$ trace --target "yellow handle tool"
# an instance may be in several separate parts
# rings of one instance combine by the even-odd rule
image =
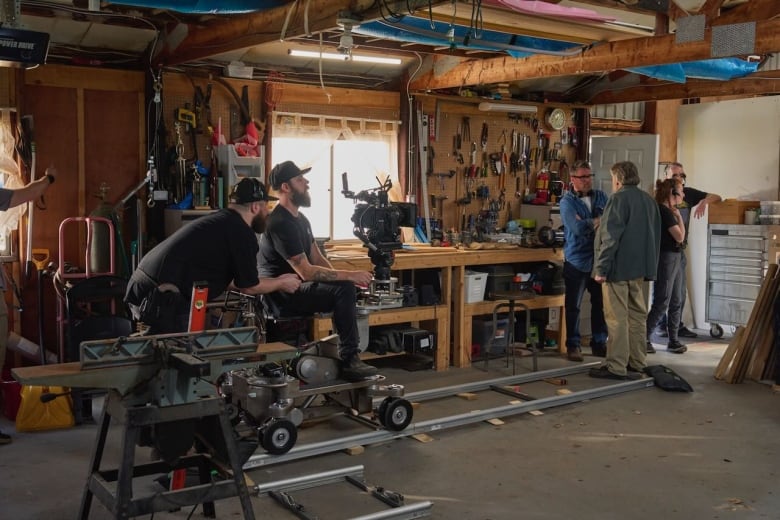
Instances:
[[[42,271],[46,269],[50,256],[49,250],[42,248],[32,248],[32,255],[30,260],[35,264],[38,271]]]

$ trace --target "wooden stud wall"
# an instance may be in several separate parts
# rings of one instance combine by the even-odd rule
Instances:
[[[443,221],[443,230],[460,230],[463,217],[476,216],[481,209],[487,209],[489,200],[472,199],[471,203],[464,206],[455,203],[482,185],[488,186],[490,199],[498,199],[500,192],[500,177],[493,174],[489,166],[487,176],[467,179],[466,174],[469,170],[471,144],[476,142],[477,152],[476,163],[481,170],[482,162],[481,132],[484,122],[488,127],[487,154],[501,151],[502,132],[506,138],[505,150],[508,158],[511,152],[511,131],[531,136],[531,148],[537,146],[538,130],[549,135],[550,149],[561,140],[561,132],[553,130],[546,125],[544,116],[553,106],[540,105],[537,113],[538,129],[535,133],[530,123],[535,114],[516,114],[521,117],[517,120],[510,119],[506,113],[480,112],[475,103],[462,103],[425,98],[423,104],[424,112],[434,118],[435,136],[430,142],[434,155],[432,174],[427,177],[428,195],[448,197],[435,209],[431,208],[431,217],[440,217]],[[541,159],[531,164],[529,177],[526,181],[525,167],[521,166],[516,176],[507,171],[504,182],[506,205],[499,211],[498,226],[503,228],[510,218],[519,218],[521,199],[515,192],[525,193],[526,184],[530,185],[530,192],[534,191],[536,176],[544,164]],[[463,135],[460,152],[463,156],[464,164],[459,164],[453,150],[453,140],[464,117],[468,117],[470,121],[470,139]],[[570,167],[575,158],[575,149],[571,144],[561,145],[561,155]],[[571,107],[561,106],[566,113],[566,128],[574,126]],[[558,173],[561,161],[552,161],[549,169]],[[559,172],[563,181],[568,183],[568,167]],[[443,177],[438,174],[447,174],[452,170],[456,171],[453,177]],[[417,213],[423,214],[421,207]]]

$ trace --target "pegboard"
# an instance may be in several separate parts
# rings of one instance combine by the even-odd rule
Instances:
[[[162,93],[163,119],[166,131],[164,143],[160,142],[161,151],[169,154],[171,168],[175,167],[175,157],[170,157],[177,144],[177,135],[175,129],[175,123],[177,119],[177,109],[185,109],[195,112],[194,100],[197,85],[205,96],[208,92],[208,86],[211,85],[211,94],[208,100],[210,111],[209,124],[204,106],[200,111],[194,128],[187,124],[181,125],[180,130],[182,156],[190,166],[195,160],[200,160],[204,167],[211,169],[213,165],[211,138],[211,132],[215,131],[221,118],[221,129],[226,141],[230,143],[244,135],[245,127],[242,123],[242,113],[239,101],[243,86],[248,86],[247,95],[249,103],[249,115],[257,122],[262,122],[263,85],[261,81],[202,77],[191,77],[178,73],[164,73],[162,79],[163,86]],[[171,176],[169,172],[161,172],[161,178],[165,180]],[[263,144],[263,132],[260,130],[259,143]],[[232,88],[239,98],[233,95],[228,87]]]
[[[568,184],[568,168],[575,160],[576,150],[571,135],[578,135],[571,107],[562,106],[566,115],[565,132],[553,130],[545,123],[545,116],[554,106],[540,105],[536,114],[511,114],[480,112],[476,105],[431,99],[424,99],[423,110],[433,122],[429,127],[430,146],[433,150],[433,162],[426,180],[432,218],[441,218],[444,231],[454,230],[460,231],[471,215],[477,216],[480,210],[488,209],[491,201],[498,206],[497,227],[504,228],[508,219],[520,218],[520,205],[531,200],[536,190],[537,177],[546,165],[552,179]],[[528,136],[531,155],[528,171],[523,163],[514,172],[510,164],[513,131],[521,144],[521,135]],[[540,133],[548,139],[546,160],[542,147],[538,153]],[[473,145],[476,149],[476,174],[470,175]],[[502,166],[495,168],[491,166],[491,154],[499,154]],[[487,131],[486,147],[482,146],[483,124]],[[460,149],[456,145],[456,138],[460,134]],[[471,203],[464,203],[471,192]],[[502,187],[504,191],[503,202],[501,195]],[[462,164],[457,158],[462,155]]]

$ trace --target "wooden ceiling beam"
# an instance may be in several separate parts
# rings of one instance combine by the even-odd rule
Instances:
[[[311,0],[306,4],[300,2],[245,15],[215,18],[197,26],[180,24],[167,38],[162,50],[152,61],[158,65],[173,65],[198,60],[222,53],[258,45],[280,39],[290,8],[295,9],[289,20],[284,38],[296,38],[306,34],[306,28],[304,24],[304,5],[308,5],[308,32],[314,34],[328,30],[339,29],[336,22],[339,11],[349,11],[366,21],[382,18],[381,5],[374,0]],[[414,0],[404,3],[404,8],[409,4],[412,9],[451,2],[450,0]],[[186,32],[183,38],[175,36],[177,32]]]
[[[482,28],[505,33],[577,43],[586,44],[598,41],[611,41],[648,35],[646,31],[634,28],[589,22],[582,22],[575,19],[557,19],[545,16],[533,15],[492,6],[482,6],[483,17]],[[447,11],[450,7],[444,6],[432,10],[432,17],[436,22],[449,23],[453,21],[452,13]],[[470,26],[470,19],[465,15],[458,14],[454,21],[456,25]]]
[[[516,59],[507,56],[483,60],[465,60],[438,73],[435,66],[412,82],[410,90],[420,91],[517,81],[538,78],[599,73],[625,68],[697,61],[711,58],[711,29],[706,29],[704,41],[676,44],[674,35],[665,35],[612,42],[592,47],[575,56],[565,57],[542,55]],[[780,51],[780,18],[756,21],[755,54],[763,54]]]
[[[642,101],[653,101],[731,95],[747,96],[780,93],[780,71],[775,70],[766,72],[760,71],[746,77],[725,81],[703,80],[689,80],[683,84],[672,84],[656,81],[652,84],[646,84],[609,91],[602,92],[592,97],[587,102],[591,104],[606,104]]]
[[[706,23],[709,26],[713,20],[718,17],[724,0],[706,0],[705,4],[702,7],[697,14],[705,15]]]
[[[774,18],[780,16],[780,2],[776,0],[752,0],[727,10],[721,10],[720,15],[712,20],[712,25],[724,25],[755,20],[769,20]]]

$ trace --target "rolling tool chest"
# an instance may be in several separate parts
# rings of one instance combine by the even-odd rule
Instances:
[[[710,224],[708,232],[706,301],[705,318],[710,324],[710,336],[718,338],[724,334],[721,325],[746,325],[768,266],[768,226],[760,225],[720,224]]]

